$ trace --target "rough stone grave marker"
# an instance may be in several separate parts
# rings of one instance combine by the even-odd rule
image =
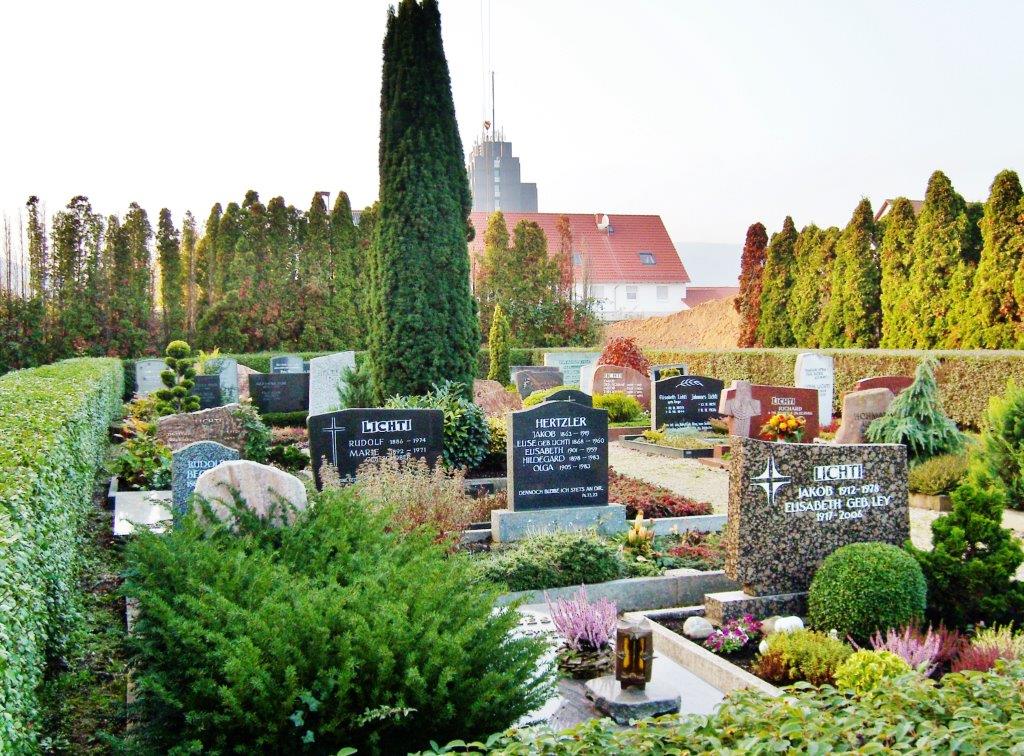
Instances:
[[[218,375],[196,375],[195,380],[194,393],[199,397],[201,409],[209,409],[223,405],[222,390],[220,378]]]
[[[165,387],[160,374],[167,369],[164,359],[142,359],[135,362],[136,394],[146,396]]]
[[[293,354],[287,355],[278,355],[271,358],[270,363],[270,373],[275,374],[303,373],[305,365],[301,357]]]
[[[802,353],[797,356],[794,374],[794,383],[795,387],[816,389],[819,395],[818,406],[818,419],[820,427],[826,427],[832,423],[832,410],[834,398],[834,361],[832,356],[818,353]]]
[[[172,454],[172,505],[175,519],[185,515],[187,500],[194,490],[199,476],[204,472],[226,461],[239,460],[239,452],[214,441],[197,441],[181,448]]]
[[[249,511],[277,526],[294,523],[298,513],[307,508],[308,500],[305,486],[299,478],[273,467],[245,460],[225,462],[201,474],[195,486],[195,494],[206,499],[215,518],[230,525],[234,525],[234,514],[230,506],[234,503],[235,492]]]
[[[435,465],[443,450],[443,411],[434,409],[346,409],[340,411],[309,416],[308,421],[311,456],[315,480],[318,488],[322,486],[321,467],[325,462],[336,467],[342,481],[353,481],[359,466],[368,459],[393,454],[403,457],[421,458],[431,465]]]
[[[894,393],[887,388],[876,388],[857,391],[853,391],[846,394],[843,400],[842,423],[836,435],[835,442],[841,444],[859,444],[865,442],[865,433],[871,422],[884,414],[895,398]]]
[[[524,367],[512,373],[512,379],[523,399],[536,391],[540,391],[557,386],[564,385],[564,379],[560,370],[555,367],[546,367],[542,368],[532,367]]]
[[[720,396],[724,388],[724,382],[718,379],[694,375],[680,375],[661,379],[654,382],[652,425],[654,429],[665,428],[670,431],[675,430],[690,430],[703,433],[711,431],[710,418],[717,417]]]
[[[242,422],[236,415],[240,405],[233,404],[211,409],[162,417],[157,420],[156,438],[174,451],[197,441],[211,440],[240,451],[244,446],[247,436]]]
[[[579,390],[573,389],[564,389],[556,392],[549,396],[546,401],[573,401],[589,407],[593,407],[593,397]]]
[[[261,413],[275,413],[306,412],[308,408],[310,383],[310,375],[306,373],[253,374],[249,376],[249,391],[252,400]]]
[[[544,365],[556,367],[561,370],[565,385],[580,386],[580,369],[597,362],[601,352],[593,351],[579,352],[571,351],[553,351],[544,353]]]
[[[352,350],[310,359],[309,382],[309,406],[308,410],[310,415],[326,413],[340,408],[339,387],[342,383],[342,374],[347,369],[355,367],[355,353]]]
[[[730,435],[745,437],[757,437],[762,426],[775,414],[791,414],[806,420],[803,442],[811,442],[818,434],[818,392],[814,389],[751,384],[747,381],[733,381],[732,385],[722,392],[719,408],[719,412],[728,422]]]
[[[598,365],[593,374],[593,395],[616,393],[623,393],[637,399],[645,410],[649,411],[651,404],[651,382],[650,377],[632,368],[609,365]]]
[[[858,380],[853,390],[858,391],[877,388],[887,388],[895,395],[897,395],[910,386],[913,382],[913,378],[906,376],[901,376],[892,375],[888,376],[876,376]]]
[[[503,417],[507,412],[522,409],[522,399],[518,392],[510,392],[499,382],[491,380],[479,380],[474,380],[474,401],[484,412],[487,417]]]

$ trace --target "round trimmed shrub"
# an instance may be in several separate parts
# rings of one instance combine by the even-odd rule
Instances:
[[[857,543],[842,547],[825,559],[812,581],[809,597],[809,617],[811,625],[825,631],[836,629],[842,638],[848,636],[863,642],[876,631],[904,626],[922,619],[926,605],[926,582],[920,566],[912,556],[896,546],[882,543]]]
[[[475,469],[485,458],[489,450],[490,429],[482,409],[462,394],[459,386],[451,382],[445,382],[423,396],[394,396],[385,403],[385,408],[400,409],[432,408],[442,410],[444,415],[443,436],[443,463],[449,469]]]
[[[853,690],[860,695],[878,687],[887,681],[913,671],[906,661],[891,652],[883,650],[860,650],[848,657],[835,671],[835,683],[837,688]]]
[[[593,407],[607,410],[609,423],[638,421],[644,417],[644,411],[642,406],[636,398],[620,392],[604,394],[597,394],[593,396]]]

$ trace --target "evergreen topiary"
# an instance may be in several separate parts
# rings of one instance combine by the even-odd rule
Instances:
[[[981,486],[998,488],[1004,494],[1006,506],[1019,510],[1024,509],[1024,391],[1011,378],[1003,397],[990,397],[986,427],[983,433],[980,446],[973,456],[972,473]]]
[[[938,364],[934,357],[927,357],[918,365],[913,384],[897,396],[884,415],[873,421],[867,429],[866,436],[873,443],[897,443],[906,445],[910,463],[915,464],[937,455],[960,452],[964,447],[965,440],[953,421],[945,415],[942,408],[934,373]]]
[[[510,381],[510,335],[509,324],[500,302],[495,308],[493,313],[488,343],[489,360],[488,379],[496,381],[506,386]]]
[[[200,401],[198,396],[192,393],[195,386],[195,359],[192,355],[192,350],[186,342],[179,340],[169,343],[165,351],[165,362],[167,369],[161,372],[161,379],[165,387],[156,391],[157,404],[156,411],[161,416],[200,410]]]
[[[908,549],[923,569],[931,598],[928,614],[933,621],[962,628],[971,623],[984,622],[988,624],[1014,620],[1024,616],[1024,584],[1014,579],[1015,572],[1024,561],[1024,551],[1009,529],[1001,526],[1005,498],[999,487],[987,490],[969,480],[951,493],[953,511],[932,523],[932,551],[924,551],[908,545]]]
[[[878,630],[901,627],[922,620],[926,606],[926,582],[920,566],[911,555],[895,546],[882,543],[855,543],[840,548],[827,557],[815,574],[810,589],[808,603],[810,624],[823,631],[837,630],[841,637],[850,637],[859,642],[865,641]]]

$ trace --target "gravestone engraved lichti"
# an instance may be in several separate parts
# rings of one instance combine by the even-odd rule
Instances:
[[[688,374],[688,365],[684,363],[670,363],[653,365],[650,368],[651,381],[656,381],[660,380],[664,377],[664,373],[669,372],[673,375],[679,374],[684,375]]]
[[[270,361],[270,372],[273,374],[303,373],[305,365],[301,357],[293,354],[287,355],[280,355],[272,357]]]
[[[512,379],[523,399],[536,391],[540,391],[558,386],[564,385],[563,375],[558,368],[521,368],[512,374]]]
[[[573,401],[589,407],[593,407],[593,397],[579,390],[573,389],[562,389],[550,395],[546,401]]]
[[[217,375],[197,375],[194,380],[195,382],[193,393],[199,397],[200,403],[200,409],[209,409],[223,405],[222,393],[220,377]]]
[[[249,375],[249,390],[252,401],[262,413],[277,413],[306,412],[308,407],[310,382],[310,374],[300,373],[255,374]]]
[[[218,357],[208,361],[206,367],[206,375],[215,374],[219,377],[221,396],[224,403],[236,403],[240,397],[238,371],[238,364],[236,359],[231,357]]]
[[[197,480],[202,473],[226,461],[239,459],[239,452],[214,441],[196,441],[172,453],[172,492],[173,512],[176,520],[185,514],[188,499],[194,490]]]
[[[654,383],[652,427],[656,429],[695,431],[703,433],[711,431],[710,419],[718,416],[718,409],[721,392],[724,388],[724,382],[718,379],[694,375],[681,375],[660,379]]]
[[[884,414],[895,398],[893,392],[886,388],[877,388],[858,391],[853,391],[846,394],[843,399],[842,423],[835,437],[835,442],[841,444],[858,444],[866,442],[865,433],[870,423]]]
[[[794,374],[794,383],[795,387],[817,389],[819,396],[818,407],[819,426],[826,427],[832,423],[832,410],[834,398],[834,361],[832,356],[818,353],[802,353],[797,356]]]
[[[762,426],[775,414],[791,414],[805,419],[803,442],[809,442],[818,435],[818,390],[781,386],[757,385],[746,381],[733,381],[732,385],[722,392],[718,413],[727,419],[730,434],[742,437],[758,437]]]
[[[609,365],[598,365],[593,374],[593,394],[623,393],[636,399],[641,404],[645,411],[649,411],[651,404],[651,382],[650,377],[632,368]]]
[[[167,369],[164,359],[142,359],[135,362],[136,394],[140,396],[146,396],[165,387],[160,374]]]
[[[359,466],[368,459],[386,456],[390,453],[400,457],[424,459],[431,466],[435,465],[443,450],[443,411],[435,409],[346,409],[335,412],[309,416],[308,423],[311,456],[315,480],[318,488],[322,487],[321,468],[325,462],[335,467],[342,481],[350,482],[354,480]]]
[[[247,433],[241,420],[237,415],[240,405],[233,404],[211,409],[166,416],[157,419],[156,438],[174,451],[197,441],[209,440],[216,441],[239,451],[243,448],[247,438]]]
[[[600,356],[600,352],[594,351],[577,352],[573,351],[554,351],[544,353],[544,365],[556,367],[562,372],[565,385],[580,385],[580,369],[595,363]]]
[[[522,409],[522,399],[518,393],[509,391],[499,382],[491,380],[482,380],[478,379],[474,381],[474,401],[484,412],[487,417],[503,417],[507,412]]]
[[[309,406],[308,410],[310,415],[326,413],[340,408],[339,388],[343,385],[342,375],[345,370],[355,368],[355,353],[352,350],[310,359],[309,380]]]
[[[913,382],[913,378],[905,376],[888,375],[890,376],[876,376],[858,380],[853,390],[858,391],[879,388],[887,388],[895,395],[897,395],[910,386]]]

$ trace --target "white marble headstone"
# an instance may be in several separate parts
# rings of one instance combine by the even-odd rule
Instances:
[[[834,393],[834,361],[832,356],[818,353],[802,353],[797,356],[794,379],[794,385],[799,388],[816,388],[819,394],[818,410],[820,427],[824,428],[832,422],[832,412]]]
[[[166,368],[165,360],[161,359],[150,358],[136,361],[135,365],[136,383],[136,393],[141,396],[146,396],[165,387],[160,375]]]
[[[355,353],[352,350],[310,359],[309,415],[323,414],[334,411],[340,408],[339,387],[342,382],[342,374],[345,369],[355,367]]]

